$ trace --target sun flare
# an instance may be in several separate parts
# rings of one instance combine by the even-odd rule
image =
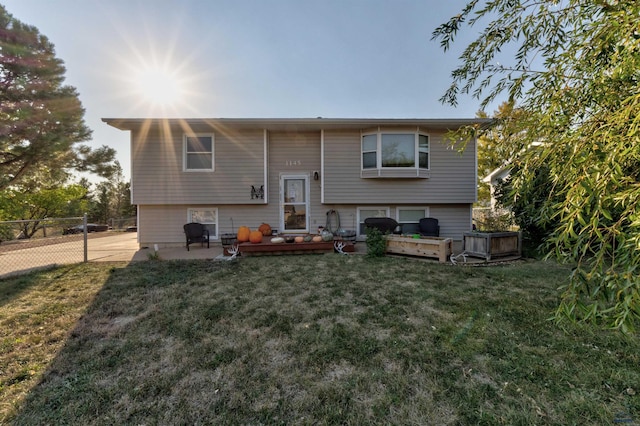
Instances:
[[[167,69],[150,67],[139,70],[133,81],[137,93],[147,102],[153,105],[166,106],[173,104],[180,101],[184,94],[184,88],[178,76],[174,73]]]

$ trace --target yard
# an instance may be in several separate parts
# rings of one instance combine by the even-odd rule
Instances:
[[[564,330],[550,321],[567,268],[551,263],[524,261],[509,265],[486,267],[453,266],[402,258],[330,255],[249,258],[231,262],[153,260],[129,264],[81,264],[0,281],[0,423],[29,424],[446,424],[495,424],[596,425],[640,422],[640,345],[637,338],[583,326],[565,325]]]

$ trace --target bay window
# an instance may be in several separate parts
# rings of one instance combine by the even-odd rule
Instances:
[[[361,148],[362,159],[361,164],[361,177],[365,178],[374,177],[418,177],[425,178],[429,177],[430,160],[429,155],[429,135],[417,132],[377,132],[363,134]]]

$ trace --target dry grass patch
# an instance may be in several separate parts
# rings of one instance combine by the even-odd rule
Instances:
[[[176,262],[152,261],[110,269],[100,265],[85,265],[72,281],[62,280],[73,268],[31,275],[26,286],[18,280],[0,281],[0,288],[11,289],[3,299],[3,307],[21,299],[22,307],[55,282],[63,294],[87,287],[83,309],[56,328],[64,347],[41,360],[39,373],[23,381],[29,393],[17,410],[6,406],[0,414],[18,424],[98,423],[117,424],[556,424],[611,424],[622,419],[638,420],[639,346],[637,338],[583,327],[558,328],[548,320],[557,302],[557,288],[568,272],[558,265],[527,262],[492,268],[468,268],[395,258],[369,259],[363,256],[320,255],[247,258],[236,262]],[[9,340],[24,339],[27,330],[11,330],[4,325],[18,323],[22,310],[2,316],[3,330]],[[2,369],[2,397],[9,394],[18,395],[16,385]],[[13,353],[11,349],[2,353],[3,363]],[[54,292],[41,300],[56,301]]]

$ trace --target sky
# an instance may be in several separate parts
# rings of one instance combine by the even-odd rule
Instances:
[[[479,101],[470,97],[462,98],[456,108],[438,102],[451,82],[450,73],[458,63],[458,55],[475,34],[463,33],[452,50],[446,52],[430,37],[433,30],[461,10],[466,1],[411,0],[0,0],[13,17],[35,27],[55,45],[56,56],[66,65],[65,84],[76,87],[85,110],[85,122],[93,131],[91,146],[113,146],[126,177],[130,177],[129,133],[115,129],[102,122],[102,118],[184,117],[266,118],[473,118],[479,108]]]

